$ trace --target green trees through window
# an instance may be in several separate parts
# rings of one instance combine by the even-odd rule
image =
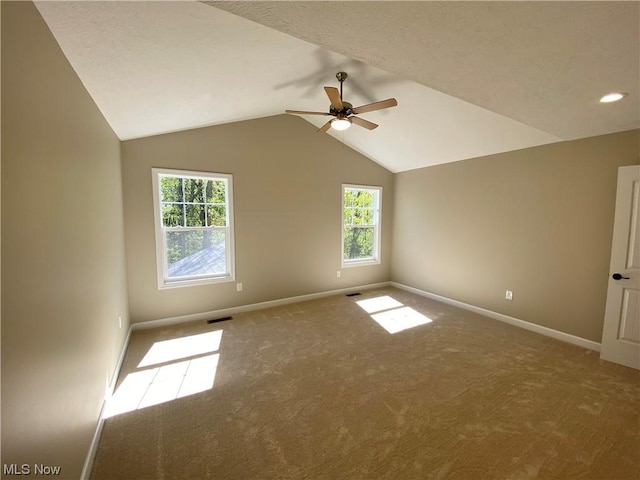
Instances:
[[[230,253],[228,247],[231,243],[230,212],[231,197],[230,193],[231,177],[227,175],[192,172],[175,172],[167,170],[154,169],[154,187],[158,204],[160,220],[157,229],[161,241],[159,245],[162,256],[160,260],[163,266],[162,276],[165,283],[195,279],[227,277],[231,276]]]
[[[343,264],[362,262],[377,262],[379,249],[379,208],[381,192],[381,187],[362,187],[343,185]]]
[[[226,214],[226,180],[211,180],[191,178],[185,178],[166,176],[160,176],[161,188],[163,220],[163,225],[167,227],[174,227],[178,226],[189,227],[226,226],[227,221]]]

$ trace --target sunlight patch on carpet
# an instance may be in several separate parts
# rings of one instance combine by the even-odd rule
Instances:
[[[138,367],[143,367],[171,361],[179,359],[212,352],[219,351],[222,334],[222,330],[210,332],[195,335],[156,342],[150,349],[138,365]]]
[[[107,402],[104,418],[148,407],[209,390],[213,387],[220,356],[216,351],[220,348],[222,330],[158,342],[151,347],[138,367],[166,363],[165,365],[139,370],[128,374],[124,380]],[[196,357],[186,360],[182,359],[186,357]],[[174,352],[169,348],[175,348]]]
[[[370,314],[371,318],[381,326],[388,332],[392,334],[422,325],[431,323],[433,320],[410,307],[406,307],[401,303],[389,296],[381,296],[369,299],[363,300],[355,302],[364,310]]]
[[[403,307],[372,315],[371,318],[392,334],[432,322],[432,320],[410,307]]]
[[[386,296],[382,296],[364,300],[357,301],[356,303],[368,313],[370,314],[403,306],[403,304],[389,296],[385,295]]]

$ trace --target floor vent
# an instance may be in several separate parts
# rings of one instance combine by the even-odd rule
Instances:
[[[355,293],[346,294],[347,297],[350,297],[362,295],[361,294],[360,292],[357,292]]]
[[[211,324],[223,321],[231,320],[232,318],[232,316],[228,316],[224,317],[216,319],[207,320],[207,324]]]

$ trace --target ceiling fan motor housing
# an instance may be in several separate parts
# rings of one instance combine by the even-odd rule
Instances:
[[[331,106],[330,109],[330,113],[333,115],[337,116],[341,115],[344,116],[348,116],[352,114],[353,105],[348,102],[342,101],[343,107],[340,111],[336,109]]]

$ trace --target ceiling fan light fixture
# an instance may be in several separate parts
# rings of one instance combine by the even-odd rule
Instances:
[[[292,110],[285,110],[285,113],[299,115],[314,115],[336,117],[325,122],[315,133],[325,133],[332,128],[337,131],[343,131],[349,128],[352,123],[360,127],[370,130],[377,129],[378,125],[357,116],[350,116],[353,114],[357,114],[380,110],[396,106],[398,105],[396,98],[390,98],[385,100],[379,101],[353,108],[352,104],[342,100],[342,85],[344,81],[348,76],[346,72],[337,72],[336,77],[340,83],[340,89],[333,87],[325,86],[324,90],[330,102],[330,107],[329,112],[306,111]]]
[[[618,101],[627,96],[629,94],[622,92],[613,92],[603,96],[600,100],[601,103],[609,103]]]
[[[348,118],[337,118],[331,121],[331,128],[338,131],[343,131],[347,129],[351,126],[351,120]]]

